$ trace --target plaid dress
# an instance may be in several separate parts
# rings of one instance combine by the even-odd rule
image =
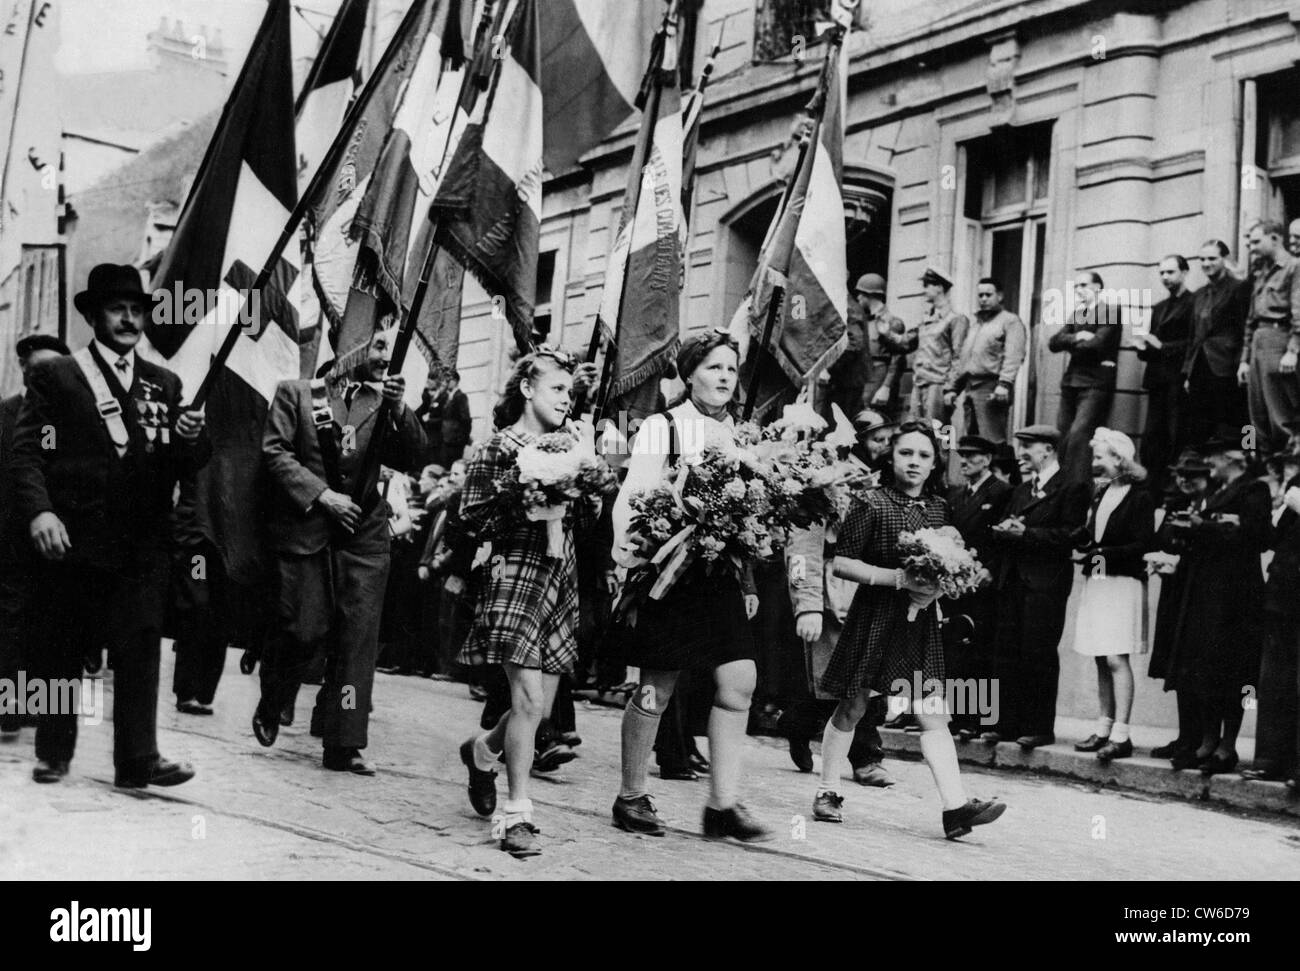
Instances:
[[[473,626],[458,660],[466,665],[508,663],[553,674],[570,673],[577,655],[576,631],[578,603],[575,548],[573,537],[574,508],[565,517],[563,559],[548,557],[546,523],[526,520],[522,507],[498,495],[495,483],[513,469],[517,452],[535,439],[530,434],[507,427],[489,439],[468,464],[460,511],[462,524],[479,542],[490,542],[491,549],[482,578]],[[586,503],[577,503],[578,514],[587,513]]]
[[[883,694],[900,693],[895,682],[945,678],[945,670],[938,612],[932,604],[911,623],[906,619],[910,599],[907,591],[860,584],[845,620],[845,625],[819,685],[825,697],[847,700],[857,696],[864,687]],[[838,535],[836,555],[887,568],[899,568],[898,539],[900,533],[949,523],[947,500],[931,494],[912,499],[888,485],[870,491],[848,515]]]

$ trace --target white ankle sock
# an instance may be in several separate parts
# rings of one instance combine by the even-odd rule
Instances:
[[[1098,737],[1105,738],[1110,737],[1115,720],[1107,716],[1100,716],[1098,719],[1096,733]]]
[[[484,732],[475,738],[472,747],[475,766],[479,771],[494,771],[503,753],[493,753],[487,744],[488,733]]]
[[[506,799],[501,802],[501,810],[504,821],[504,828],[508,830],[512,826],[521,822],[531,822],[532,804],[530,799],[514,800]]]
[[[841,731],[834,726],[833,721],[828,720],[823,734],[821,752],[822,761],[818,792],[829,791],[838,791],[841,769],[847,758],[854,736],[854,731]]]
[[[945,810],[957,809],[965,804],[966,798],[961,780],[956,751],[951,735],[946,728],[926,730],[920,733],[920,742],[923,756],[932,773]]]
[[[1130,737],[1130,728],[1129,724],[1120,722],[1115,722],[1110,734],[1110,740],[1115,743],[1119,743],[1129,741]]]

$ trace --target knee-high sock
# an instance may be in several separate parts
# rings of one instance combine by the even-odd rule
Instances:
[[[940,729],[931,729],[920,732],[920,742],[923,756],[932,773],[945,810],[960,808],[966,801],[955,746],[947,727]]]
[[[660,712],[648,712],[638,706],[634,698],[626,705],[621,728],[622,756],[622,784],[619,797],[634,798],[645,794],[648,766],[660,722]]]
[[[822,761],[818,792],[826,790],[834,791],[838,789],[842,768],[852,745],[855,735],[854,731],[841,731],[834,726],[833,721],[828,719],[822,737],[821,755]]]
[[[711,709],[708,724],[711,793],[709,804],[712,809],[725,809],[735,805],[739,797],[740,781],[743,770],[743,756],[749,712],[726,709],[714,705]]]

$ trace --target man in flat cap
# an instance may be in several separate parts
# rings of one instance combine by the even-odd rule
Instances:
[[[954,378],[954,372],[969,326],[968,318],[954,309],[950,301],[951,280],[933,267],[927,267],[921,279],[926,301],[929,307],[918,328],[907,332],[904,346],[908,353],[915,352],[913,360],[913,384],[909,411],[912,417],[946,422],[949,413],[945,405],[944,392]]]
[[[1003,307],[1003,289],[1000,282],[989,276],[978,281],[976,292],[977,309],[966,336],[957,365],[952,369],[944,400],[949,408],[955,403],[957,396],[964,392],[966,429],[999,445],[1006,443],[1016,378],[1026,356],[1027,328],[1018,316]]]
[[[115,785],[127,788],[178,785],[193,777],[193,768],[161,758],[155,742],[161,630],[168,575],[173,491],[179,478],[204,465],[211,453],[201,412],[182,409],[181,379],[136,354],[150,301],[133,266],[96,265],[74,303],[95,330],[92,344],[73,355],[45,360],[31,369],[16,432],[13,465],[16,513],[40,559],[32,616],[39,653],[31,660],[35,675],[53,681],[80,681],[85,646],[108,639],[114,674],[114,741]],[[36,735],[36,782],[58,782],[66,775],[75,747],[78,712],[61,710],[39,716]]]
[[[1085,522],[1091,499],[1089,484],[1067,481],[1057,458],[1059,431],[1050,425],[1037,424],[1014,433],[1016,452],[1025,480],[1012,492],[1004,519],[990,529],[999,555],[995,579],[998,602],[995,663],[999,686],[999,720],[994,733],[985,733],[986,740],[1014,739],[1025,749],[1053,743],[1059,663],[1058,651],[1074,576],[1073,535]]]
[[[1013,488],[993,475],[990,466],[999,446],[982,436],[968,435],[960,439],[957,446],[963,483],[950,488],[948,496],[953,524],[992,576],[997,574],[997,547],[993,539],[992,527],[1003,520]],[[953,602],[945,611],[950,616],[965,616],[970,618],[972,629],[969,646],[951,651],[948,660],[949,676],[958,679],[991,679],[993,675],[993,637],[996,615],[996,594],[991,584]],[[963,740],[968,740],[979,733],[979,712],[954,712],[952,726]]]
[[[0,402],[0,678],[13,684],[23,666],[23,650],[25,641],[24,620],[32,589],[33,564],[30,546],[14,527],[11,460],[18,415],[25,396],[20,392]],[[42,361],[69,354],[68,349],[61,339],[51,334],[30,334],[16,342],[15,349],[25,384],[32,369]],[[0,734],[13,734],[25,726],[35,726],[35,717],[28,713],[0,710]]]

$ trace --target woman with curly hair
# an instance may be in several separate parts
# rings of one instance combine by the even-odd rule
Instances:
[[[948,505],[939,494],[942,480],[938,442],[931,422],[910,420],[899,426],[892,439],[882,487],[868,492],[846,518],[840,531],[834,564],[834,575],[860,584],[820,684],[822,692],[840,700],[822,737],[822,771],[812,808],[816,821],[842,823],[842,798],[838,793],[841,769],[854,739],[855,730],[874,695],[905,693],[910,696],[920,728],[921,752],[934,777],[943,805],[942,822],[946,837],[951,840],[1001,816],[1005,804],[966,798],[945,706],[933,692],[917,697],[912,685],[944,685],[945,671],[936,588],[911,578],[903,567],[898,550],[901,533],[949,524]],[[922,606],[914,620],[909,621],[909,605]]]
[[[1136,447],[1127,434],[1100,427],[1091,441],[1093,476],[1105,482],[1092,501],[1086,524],[1075,537],[1076,549],[1081,550],[1085,580],[1078,610],[1073,645],[1076,652],[1096,659],[1100,713],[1096,731],[1087,739],[1073,746],[1077,752],[1094,752],[1100,762],[1129,757],[1134,753],[1128,727],[1134,695],[1134,680],[1129,656],[1146,652],[1145,615],[1146,595],[1144,555],[1154,547],[1154,504],[1149,490],[1134,486],[1146,480],[1146,470],[1135,461]]]
[[[510,687],[510,710],[490,729],[462,743],[460,755],[469,773],[469,800],[479,814],[489,818],[496,810],[496,766],[504,752],[509,794],[502,807],[501,848],[517,857],[535,856],[541,851],[528,792],[537,727],[553,703],[561,674],[571,673],[576,656],[577,588],[573,520],[598,516],[600,502],[580,500],[563,513],[563,552],[559,558],[548,554],[548,522],[529,519],[518,501],[500,494],[496,484],[513,473],[518,452],[541,436],[567,427],[590,443],[592,432],[567,421],[573,400],[575,360],[567,353],[543,347],[518,359],[493,414],[497,430],[468,463],[460,511],[461,526],[478,542],[492,544],[471,632],[460,657],[465,664],[502,664]]]

